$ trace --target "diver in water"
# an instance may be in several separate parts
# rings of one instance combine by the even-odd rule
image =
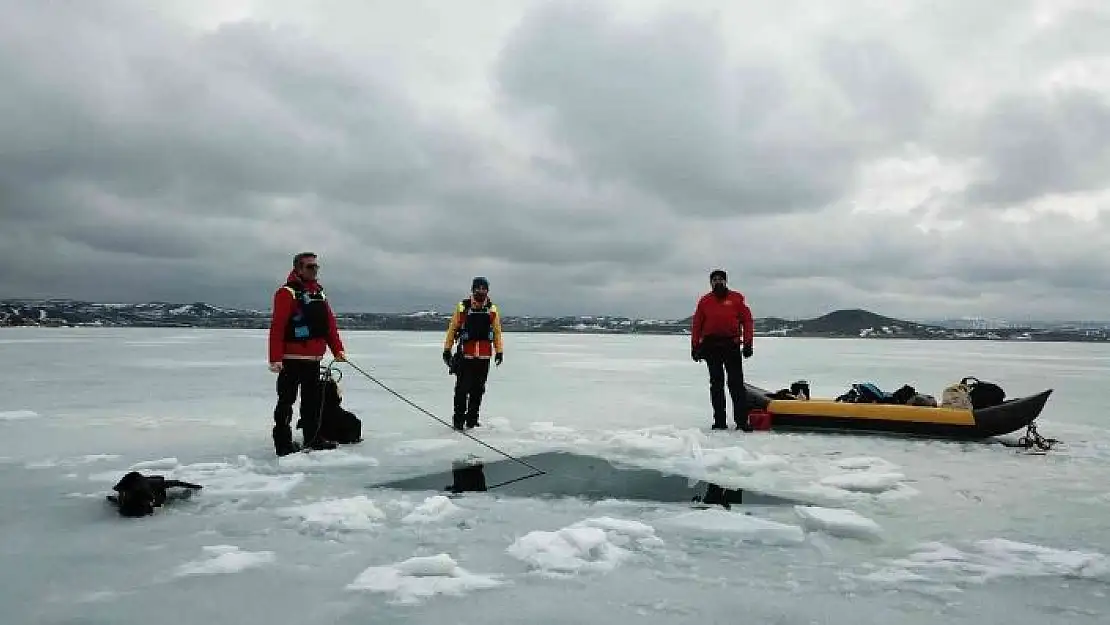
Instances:
[[[458,303],[447,328],[442,357],[444,362],[455,376],[453,426],[457,430],[479,426],[480,408],[485,389],[491,357],[499,367],[503,361],[503,350],[501,320],[497,306],[489,298],[489,281],[483,277],[475,277],[472,282],[470,297]],[[457,340],[459,350],[453,355],[451,351]]]
[[[743,359],[751,357],[753,352],[754,324],[752,313],[742,294],[727,287],[727,273],[719,268],[710,273],[711,290],[699,299],[692,321],[691,344],[691,357],[696,362],[704,360],[709,371],[711,404],[713,411],[713,429],[727,429],[726,419],[725,376],[727,372],[727,384],[733,405],[736,428],[748,432],[753,431],[748,419],[749,408],[744,384]]]

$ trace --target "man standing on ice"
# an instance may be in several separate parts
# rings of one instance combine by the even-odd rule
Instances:
[[[345,361],[344,347],[339,334],[334,314],[317,279],[319,267],[316,255],[309,251],[296,255],[286,281],[274,294],[268,345],[270,370],[277,374],[277,404],[274,411],[273,439],[277,456],[284,456],[301,449],[292,439],[291,424],[294,404],[299,388],[301,394],[300,417],[305,449],[334,449],[336,444],[318,436],[320,408],[322,399],[321,362],[327,348],[337,361]]]
[[[704,359],[709,370],[711,404],[713,409],[713,429],[727,429],[725,408],[726,404],[724,392],[725,376],[727,371],[727,384],[732,402],[736,427],[746,432],[753,431],[748,420],[749,409],[744,385],[743,358],[751,358],[753,351],[754,327],[753,317],[742,293],[728,289],[726,272],[717,268],[710,273],[711,290],[699,299],[692,321],[692,359],[696,362]]]
[[[475,277],[472,281],[471,296],[458,303],[449,323],[442,352],[443,361],[456,376],[454,395],[453,427],[457,430],[479,427],[480,405],[484,395],[491,357],[499,367],[503,361],[503,349],[501,320],[498,308],[488,297],[489,283],[485,277]],[[451,349],[458,340],[459,358],[453,358]]]

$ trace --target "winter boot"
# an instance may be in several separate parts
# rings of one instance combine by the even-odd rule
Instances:
[[[472,428],[479,427],[479,415],[475,414],[467,414],[465,420],[465,425],[468,429]]]
[[[291,431],[289,426],[275,425],[272,432],[275,449],[275,453],[279,456],[285,456],[301,450],[300,445],[293,441]]]
[[[337,443],[317,436],[316,439],[306,444],[304,448],[312,450],[332,450],[337,448]]]

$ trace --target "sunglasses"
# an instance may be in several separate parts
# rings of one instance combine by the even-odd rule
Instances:
[[[312,263],[314,264],[306,264],[302,265],[303,268],[307,270],[318,270],[319,268],[319,264]]]

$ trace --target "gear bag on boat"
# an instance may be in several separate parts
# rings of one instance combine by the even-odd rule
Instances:
[[[941,405],[945,407],[971,410],[985,408],[997,405],[1005,402],[1005,392],[1000,386],[994,383],[982,381],[974,377],[969,376],[964,378],[959,382],[948,387],[943,392]]]
[[[970,390],[966,383],[960,382],[947,387],[942,391],[941,407],[968,410],[972,409]]]
[[[867,381],[867,383],[854,383],[846,393],[837,397],[836,402],[859,403],[870,403],[937,407],[937,402],[932,396],[919,393],[913,386],[905,384],[892,393],[885,392],[874,384]]]
[[[1005,391],[998,385],[991,382],[982,381],[974,377],[969,377],[962,378],[961,383],[968,386],[972,408],[977,409],[985,408],[1001,404],[1005,401]]]

